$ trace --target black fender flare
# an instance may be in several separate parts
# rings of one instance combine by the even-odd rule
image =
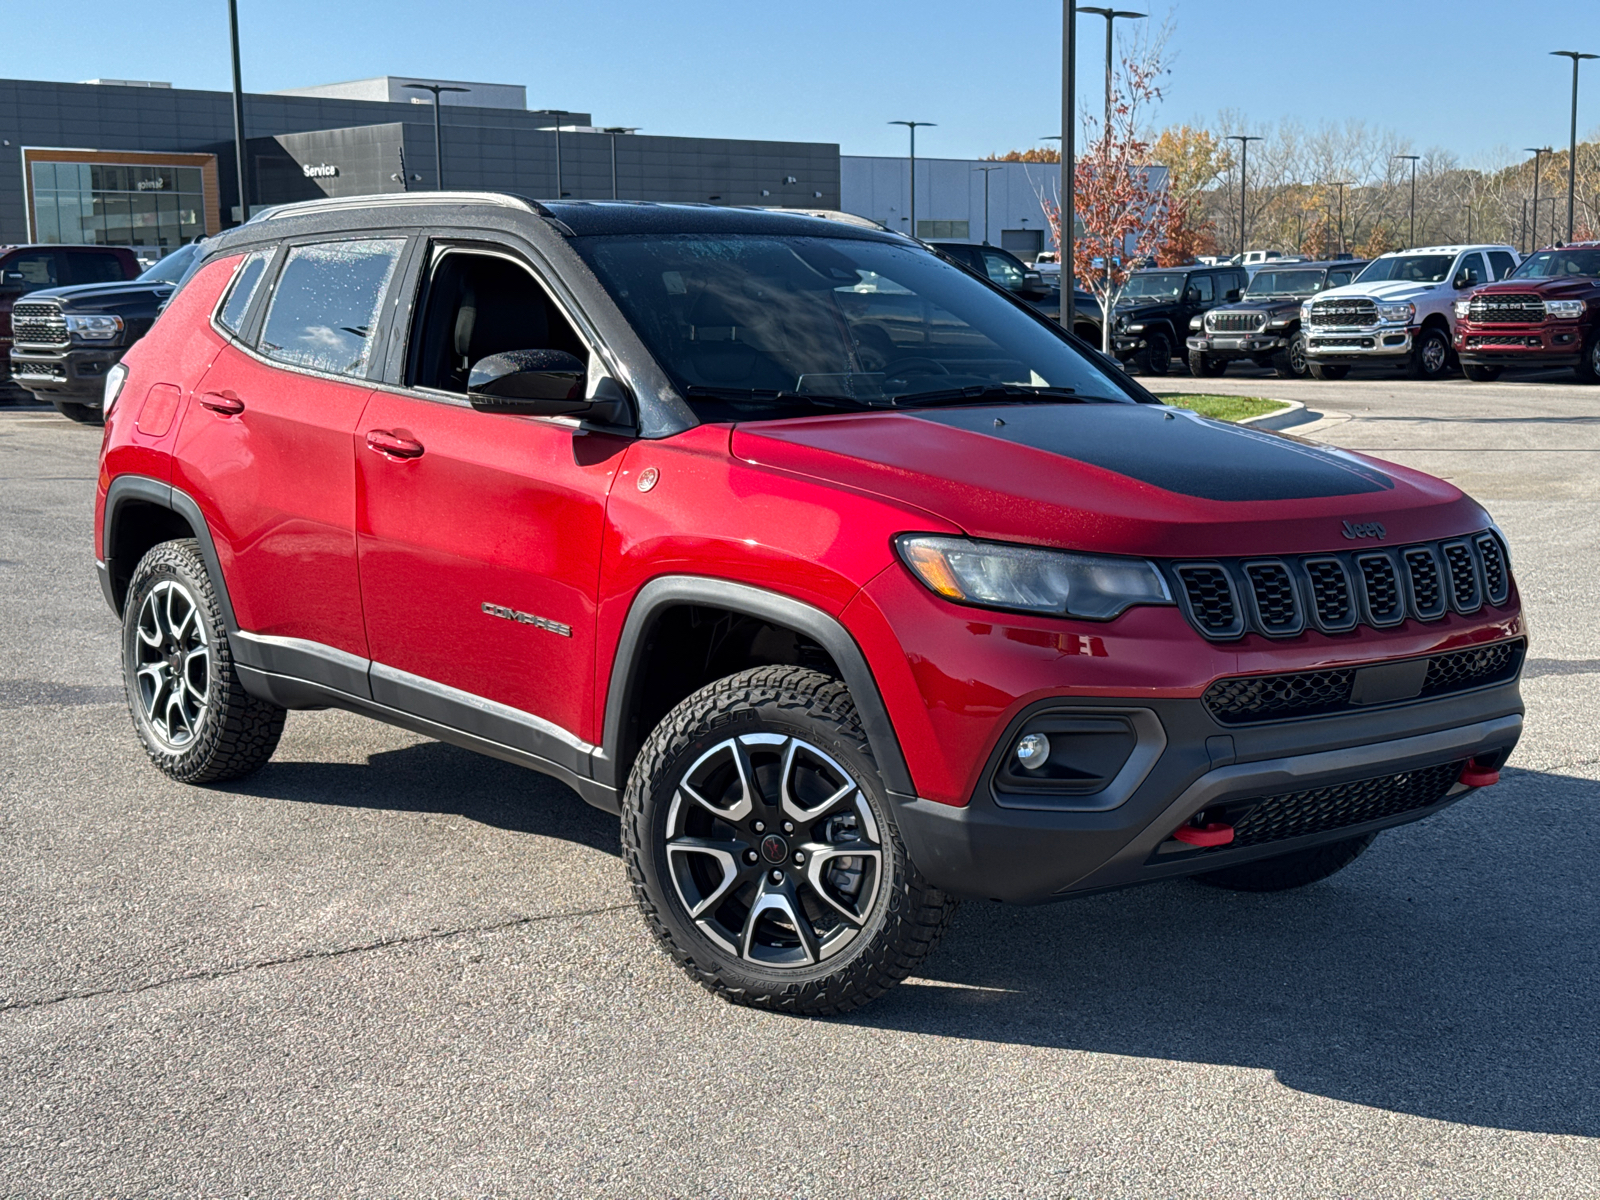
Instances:
[[[864,654],[842,623],[822,610],[791,597],[746,584],[704,576],[659,576],[642,587],[634,598],[617,645],[608,685],[601,746],[591,756],[593,778],[620,791],[627,781],[619,776],[618,754],[623,734],[623,717],[637,696],[645,642],[658,616],[670,606],[690,604],[719,608],[762,619],[811,637],[832,657],[851,693],[886,787],[896,801],[914,800],[914,786],[889,715]]]
[[[149,477],[129,474],[116,477],[108,487],[104,508],[103,535],[98,567],[103,591],[113,612],[121,618],[121,598],[116,593],[112,551],[119,519],[129,502],[143,502],[167,509],[182,517],[193,531],[219,604],[226,629],[231,635],[239,629],[212,535],[201,509],[194,499],[181,489]]]

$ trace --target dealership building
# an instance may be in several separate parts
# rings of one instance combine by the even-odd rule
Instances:
[[[444,186],[452,189],[509,191],[540,198],[627,199],[847,210],[921,237],[993,242],[1028,258],[1049,245],[1040,198],[1054,198],[1058,169],[1049,165],[920,158],[916,164],[916,230],[911,229],[910,175],[906,158],[841,156],[838,144],[660,136],[626,127],[596,126],[590,113],[529,108],[522,86],[389,76],[243,97],[250,210],[298,200],[434,189],[441,178],[435,152],[433,94],[415,84],[463,89],[439,93]],[[94,243],[164,251],[240,221],[231,94],[119,79],[63,83],[0,79],[0,243]]]

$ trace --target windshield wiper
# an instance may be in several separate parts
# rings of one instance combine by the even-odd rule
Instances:
[[[1011,400],[1015,401],[1040,399],[1082,403],[1096,402],[1098,398],[1079,396],[1074,389],[1064,387],[1009,385],[974,385],[965,387],[897,395],[892,398],[895,407],[912,407],[970,403],[989,400]]]
[[[698,398],[763,403],[789,403],[800,402],[823,408],[881,409],[887,407],[887,403],[876,403],[856,397],[821,393],[803,393],[773,389],[754,389],[691,385],[684,389],[685,397],[692,399]]]

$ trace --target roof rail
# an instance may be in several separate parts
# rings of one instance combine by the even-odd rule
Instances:
[[[512,208],[549,217],[549,211],[536,202],[506,193],[436,191],[415,193],[385,193],[363,196],[328,198],[283,204],[257,215],[253,220],[274,220],[303,215],[373,207],[398,207],[437,204],[481,204]]]

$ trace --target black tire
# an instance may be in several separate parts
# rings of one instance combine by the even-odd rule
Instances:
[[[52,398],[51,402],[59,414],[75,422],[83,424],[103,424],[103,413],[100,407],[59,399]]]
[[[1497,366],[1481,365],[1469,365],[1463,367],[1465,378],[1474,382],[1494,382],[1499,378],[1502,372],[1502,368]]]
[[[285,724],[286,710],[247,694],[239,683],[217,600],[196,541],[184,539],[161,543],[146,553],[135,569],[123,609],[123,674],[130,712],[147,755],[162,772],[181,783],[201,784],[241,778],[261,768],[273,754]],[[204,693],[193,685],[203,667]]]
[[[1152,375],[1166,375],[1170,369],[1171,357],[1171,344],[1163,332],[1153,331],[1148,334],[1144,345],[1137,353],[1134,360],[1136,366],[1141,373]]]
[[[1306,340],[1304,334],[1298,331],[1291,337],[1289,346],[1276,352],[1271,359],[1271,366],[1277,378],[1303,378],[1307,375],[1309,366],[1306,354]]]
[[[1201,351],[1189,351],[1187,356],[1189,369],[1192,376],[1196,377],[1213,378],[1220,376],[1227,370],[1228,360],[1215,358]]]
[[[1600,330],[1591,333],[1585,343],[1580,360],[1575,369],[1576,378],[1581,382],[1588,384],[1600,383]]]
[[[845,1013],[881,995],[914,971],[936,946],[957,906],[956,901],[928,884],[908,857],[853,700],[840,680],[801,667],[775,666],[748,670],[713,683],[685,699],[655,728],[633,765],[623,799],[622,845],[635,899],[658,942],[695,981],[730,1002],[800,1015]],[[823,796],[816,806],[782,807],[780,782],[792,797]],[[849,857],[836,846],[861,846],[866,853]],[[722,846],[723,862],[699,846]],[[743,778],[753,780],[751,793],[737,786]]]
[[[1447,332],[1435,325],[1420,331],[1414,343],[1407,371],[1409,377],[1416,380],[1435,381],[1444,379],[1453,372],[1453,353]]]
[[[1327,878],[1350,864],[1372,844],[1378,834],[1369,834],[1276,857],[1243,864],[1193,876],[1195,882],[1208,886],[1238,891],[1267,892],[1290,890]]]
[[[1344,379],[1348,376],[1350,368],[1348,364],[1320,364],[1310,361],[1308,368],[1311,377],[1318,380],[1331,381]]]

